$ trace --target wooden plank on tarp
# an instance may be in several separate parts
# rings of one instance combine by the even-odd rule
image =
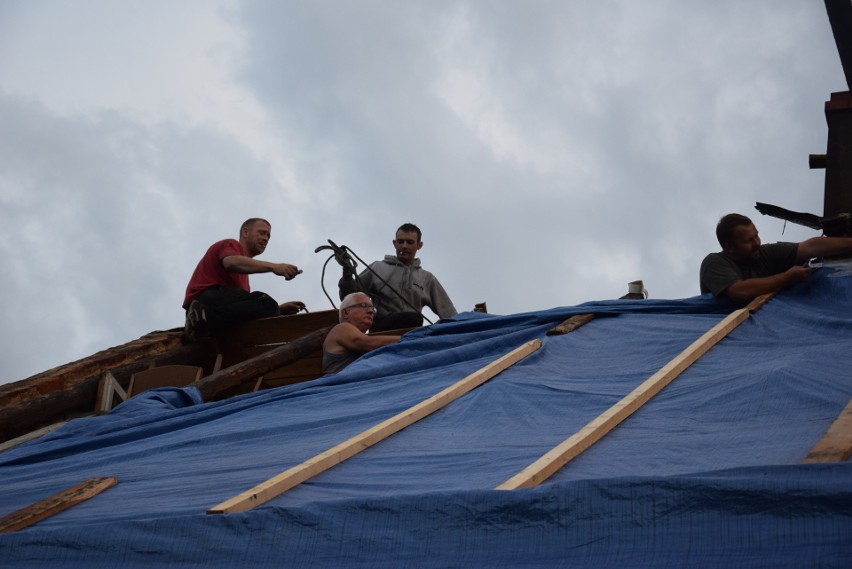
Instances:
[[[0,443],[0,453],[19,445],[39,438],[57,429],[68,422],[66,421],[61,421],[54,424],[32,431],[31,432],[16,438]]]
[[[97,495],[118,483],[117,477],[96,477],[87,480],[6,516],[0,519],[0,532],[5,533],[18,531],[72,507]]]
[[[548,330],[547,335],[560,335],[572,332],[577,329],[586,324],[595,318],[596,314],[578,314],[570,317],[558,325]]]
[[[852,457],[852,399],[850,401],[831,425],[824,435],[810,451],[802,461],[803,463],[834,462],[845,461]]]
[[[276,497],[297,485],[355,455],[438,410],[487,381],[541,347],[541,340],[535,339],[522,345],[433,396],[385,421],[302,463],[208,510],[207,514],[217,514],[241,512],[254,508]]]

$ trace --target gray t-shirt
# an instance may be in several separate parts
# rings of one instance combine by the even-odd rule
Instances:
[[[700,288],[702,295],[710,291],[715,296],[721,295],[729,286],[738,281],[751,278],[758,278],[770,276],[783,272],[794,266],[799,244],[782,242],[760,246],[760,258],[751,264],[738,264],[723,253],[712,253],[707,255],[700,266]]]

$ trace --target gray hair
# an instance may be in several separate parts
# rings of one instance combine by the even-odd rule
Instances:
[[[362,297],[371,298],[366,293],[362,292],[354,292],[345,296],[341,302],[339,309],[339,322],[343,322],[343,310],[351,306],[360,302],[358,298]]]

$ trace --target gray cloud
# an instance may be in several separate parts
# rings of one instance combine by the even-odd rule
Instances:
[[[438,276],[462,311],[483,300],[496,313],[518,312],[621,296],[630,280],[642,277],[654,297],[678,298],[697,294],[697,267],[705,253],[715,249],[714,222],[729,210],[754,215],[755,200],[821,214],[823,175],[807,170],[807,155],[825,149],[823,103],[831,92],[846,89],[823,4],[792,1],[720,2],[249,2],[218,3],[150,3],[118,2],[76,4],[73,16],[62,3],[4,3],[0,17],[0,113],[5,135],[0,142],[0,246],[9,268],[0,290],[8,302],[0,337],[8,347],[0,381],[11,381],[159,329],[182,325],[181,302],[186,280],[204,249],[214,240],[235,235],[243,218],[262,214],[273,222],[273,240],[264,258],[297,263],[306,272],[290,284],[264,274],[252,278],[253,286],[281,299],[300,298],[313,310],[331,308],[319,285],[323,258],[312,250],[329,238],[348,245],[368,261],[389,252],[394,227],[409,220],[424,229],[423,264]],[[801,240],[815,233],[764,217],[756,220],[765,240]],[[324,282],[333,290],[336,267]]]

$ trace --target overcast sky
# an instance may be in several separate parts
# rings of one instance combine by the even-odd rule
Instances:
[[[764,241],[800,241],[818,233],[755,212],[757,200],[822,216],[824,171],[808,169],[808,154],[825,152],[827,131],[822,107],[832,92],[847,89],[822,0],[633,0],[401,1],[1,0],[0,9],[0,248],[3,260],[0,383],[14,381],[156,331],[182,326],[184,287],[199,258],[213,241],[237,235],[243,219],[259,215],[272,221],[272,240],[262,259],[296,264],[305,272],[290,283],[271,275],[252,276],[252,286],[282,301],[302,299],[311,311],[333,308],[322,292],[321,274],[326,255],[313,252],[330,238],[371,262],[390,252],[396,226],[411,221],[423,229],[422,265],[437,275],[461,312],[485,300],[491,313],[510,314],[620,297],[633,279],[643,279],[652,298],[680,298],[698,295],[697,271],[703,255],[716,249],[714,223],[725,213],[736,210],[754,218]],[[334,299],[339,268],[332,262],[324,283]]]

